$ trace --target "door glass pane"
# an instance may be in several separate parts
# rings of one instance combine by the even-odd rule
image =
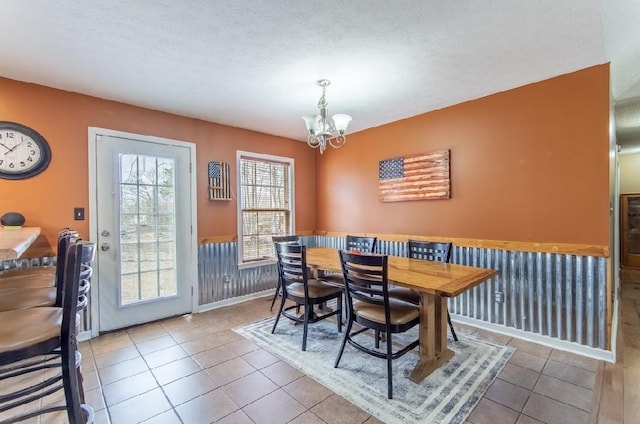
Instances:
[[[629,197],[628,200],[628,220],[627,218],[628,226],[627,232],[628,242],[628,249],[626,253],[631,254],[640,254],[640,197]]]
[[[176,266],[175,194],[175,161],[171,159],[131,154],[119,154],[120,174],[119,192],[120,198],[120,245],[121,249],[120,266],[121,281],[120,290],[120,306],[145,301],[177,295]]]

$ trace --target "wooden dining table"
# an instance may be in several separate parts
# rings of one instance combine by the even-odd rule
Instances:
[[[496,270],[469,266],[392,256],[388,256],[388,279],[390,283],[416,290],[420,295],[419,360],[409,377],[412,381],[418,383],[455,355],[447,345],[447,298],[456,296],[498,274]],[[320,270],[341,271],[338,249],[328,248],[308,248],[306,256],[307,266]]]
[[[0,261],[18,259],[36,239],[40,233],[40,227],[30,227],[12,228],[8,229],[0,226]]]

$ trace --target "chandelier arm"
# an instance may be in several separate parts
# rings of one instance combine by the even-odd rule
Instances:
[[[341,134],[328,140],[329,141],[329,145],[334,148],[339,148],[345,145],[346,143],[346,139],[347,139],[346,135]]]

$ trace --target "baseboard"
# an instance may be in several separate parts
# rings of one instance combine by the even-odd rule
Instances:
[[[242,296],[226,299],[219,301],[198,306],[194,312],[195,313],[201,313],[227,306],[245,302],[251,300],[264,297],[273,296],[274,289],[270,289],[268,290],[259,292]]]
[[[587,346],[572,342],[555,339],[550,337],[496,324],[491,323],[455,314],[450,314],[452,321],[473,326],[479,328],[506,335],[547,346],[552,348],[570,352],[595,359],[615,363],[615,356],[613,352]]]

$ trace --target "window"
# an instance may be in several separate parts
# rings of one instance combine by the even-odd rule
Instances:
[[[273,249],[272,236],[290,234],[294,233],[293,200],[293,159],[282,157],[238,151],[237,156],[238,182],[239,187],[238,216],[238,245],[239,265],[249,265],[262,263],[266,257],[273,256]]]

